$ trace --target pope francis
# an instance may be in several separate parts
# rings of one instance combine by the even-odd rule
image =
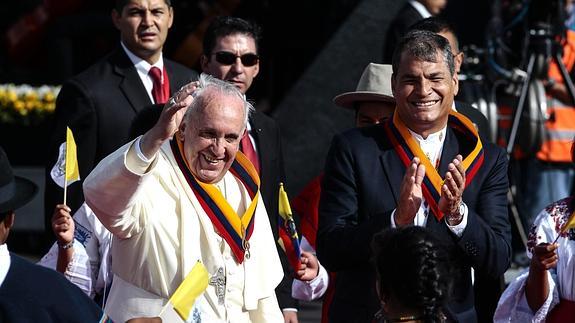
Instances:
[[[196,300],[191,321],[216,322],[284,322],[273,290],[282,279],[283,274],[264,204],[259,194],[259,179],[257,172],[247,158],[238,150],[240,141],[245,132],[249,113],[253,108],[235,86],[203,74],[200,80],[186,85],[166,104],[158,121],[147,133],[122,147],[103,160],[84,181],[84,190],[86,201],[107,229],[113,233],[112,254],[113,282],[105,310],[115,322],[122,322],[135,317],[153,317],[158,315],[170,297],[197,261],[201,261],[209,272],[210,282],[206,291]]]

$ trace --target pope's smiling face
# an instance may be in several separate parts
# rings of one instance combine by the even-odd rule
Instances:
[[[214,89],[205,89],[211,93],[205,93],[202,104],[194,114],[184,119],[180,127],[180,131],[183,135],[184,154],[191,171],[197,179],[205,183],[216,183],[220,181],[231,166],[239,149],[240,140],[245,130],[245,114],[244,103],[240,97],[228,94],[224,94]]]
[[[442,54],[438,50],[435,57],[435,62],[418,59],[413,57],[407,53],[402,54],[398,70],[392,77],[392,88],[396,103],[396,109],[402,121],[413,131],[425,137],[430,134],[438,131],[447,125],[448,115],[452,108],[454,98],[458,90],[458,82],[456,73],[451,74],[448,64]]]

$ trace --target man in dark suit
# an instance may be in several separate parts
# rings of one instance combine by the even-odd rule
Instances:
[[[394,54],[392,84],[396,105],[394,117],[382,125],[351,130],[334,137],[327,159],[320,203],[318,238],[318,258],[327,269],[338,272],[336,290],[329,314],[330,322],[369,322],[380,307],[375,288],[375,274],[370,262],[370,243],[374,234],[385,228],[418,225],[427,227],[443,244],[452,258],[453,288],[448,310],[462,322],[476,322],[471,279],[471,269],[491,277],[497,277],[505,272],[510,263],[510,230],[507,213],[507,160],[504,151],[490,143],[481,143],[473,125],[452,111],[453,99],[459,88],[453,58],[448,41],[443,37],[427,31],[411,31],[401,40]]]
[[[64,276],[56,272],[34,264],[20,257],[9,252],[6,241],[15,219],[15,210],[26,204],[33,198],[37,191],[36,185],[27,179],[15,176],[4,151],[0,146],[0,322],[105,322],[102,310],[86,295],[79,288],[68,282]]]
[[[204,52],[201,59],[201,64],[203,72],[235,84],[245,95],[259,71],[258,43],[260,36],[259,26],[239,18],[231,17],[218,17],[213,20],[208,28],[204,37],[203,48]],[[248,127],[248,136],[242,137],[241,149],[250,159],[258,171],[261,179],[261,193],[270,221],[275,240],[278,241],[278,198],[279,182],[285,182],[285,173],[279,128],[274,120],[262,113],[256,112],[250,116]],[[276,289],[276,295],[284,316],[285,322],[297,322],[297,311],[298,303],[291,295],[292,280],[286,254],[278,245],[278,250],[284,271],[284,279]]]
[[[438,15],[441,11],[446,6],[447,0],[408,0],[400,10],[391,23],[388,28],[384,44],[383,59],[383,64],[391,64],[394,49],[398,42],[407,32],[410,26],[422,19],[432,16]]]
[[[51,234],[51,219],[53,208],[62,202],[63,190],[54,183],[49,174],[58,157],[58,147],[65,141],[66,127],[70,127],[75,137],[77,148],[80,177],[85,178],[101,159],[114,151],[127,141],[131,121],[142,108],[153,103],[165,103],[171,94],[191,80],[197,78],[197,74],[189,69],[172,61],[163,58],[162,49],[173,20],[173,10],[169,0],[117,0],[116,5],[112,12],[112,18],[121,35],[121,46],[102,60],[68,81],[63,86],[56,103],[55,121],[46,168],[45,219],[47,233]],[[68,199],[67,204],[74,212],[83,202],[82,181],[71,184],[68,190]]]

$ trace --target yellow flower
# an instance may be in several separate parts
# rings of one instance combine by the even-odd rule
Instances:
[[[18,97],[15,91],[13,90],[8,90],[7,93],[7,99],[8,101],[12,101],[12,102],[17,100],[18,98]]]
[[[28,85],[0,84],[0,122],[17,123],[25,125],[33,125],[41,123],[44,118],[54,112],[56,98],[60,90],[60,86],[45,86],[35,87]]]

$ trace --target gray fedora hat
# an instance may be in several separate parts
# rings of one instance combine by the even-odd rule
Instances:
[[[395,102],[391,88],[392,65],[382,64],[370,63],[365,69],[358,83],[356,91],[343,93],[334,97],[333,102],[340,106],[348,108],[353,108],[354,102],[371,101]]]
[[[22,177],[14,176],[13,170],[3,149],[0,146],[0,213],[3,213],[14,210],[24,205],[34,197],[38,189],[34,183]]]

